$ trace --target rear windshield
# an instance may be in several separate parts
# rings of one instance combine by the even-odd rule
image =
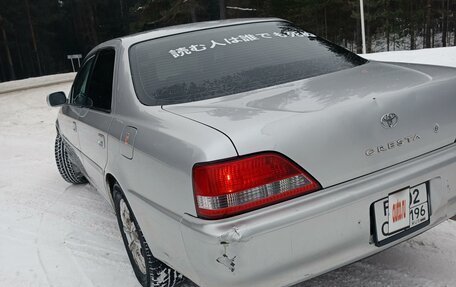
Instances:
[[[217,28],[192,32],[150,40],[136,44],[130,48],[130,61],[133,81],[138,98],[144,105],[166,105],[196,101],[229,95],[253,90],[316,76],[354,67],[365,63],[366,60],[338,46],[304,31],[286,22],[263,22]]]

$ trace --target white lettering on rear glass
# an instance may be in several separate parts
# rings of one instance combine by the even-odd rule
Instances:
[[[258,33],[260,34],[255,34],[255,35],[265,39],[270,39],[273,37],[269,34],[271,33]]]
[[[207,49],[206,46],[207,45],[201,44],[194,45],[196,44],[189,46],[189,50],[193,52],[198,52],[203,51]]]
[[[266,39],[296,37],[314,37],[316,36],[308,32],[300,31],[287,31],[285,30],[281,32],[268,33],[246,34],[225,38],[221,41],[211,40],[209,45],[203,44],[193,44],[187,47],[180,47],[175,49],[169,50],[169,54],[174,58],[178,58],[190,55],[195,52],[199,52],[204,51],[208,49],[213,49],[219,46],[225,46],[235,44],[247,43],[248,42],[257,41],[261,39]]]
[[[254,35],[250,34],[246,34],[242,35],[239,35],[239,37],[242,41],[246,42],[258,40],[260,39]]]
[[[219,45],[220,46],[225,46],[228,44],[224,43],[220,43],[213,40],[211,40],[212,45],[209,47],[212,49]]]

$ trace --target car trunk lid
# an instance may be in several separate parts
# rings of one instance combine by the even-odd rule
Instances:
[[[325,187],[331,186],[405,161],[454,142],[456,135],[456,120],[455,69],[431,66],[371,62],[358,67],[312,78],[239,94],[190,103],[164,106],[165,110],[188,118],[219,130],[230,137],[240,156],[261,151],[277,151],[287,156],[304,168]]]

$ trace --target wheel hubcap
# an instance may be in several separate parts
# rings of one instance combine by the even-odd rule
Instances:
[[[133,257],[136,264],[142,273],[146,274],[145,258],[144,258],[142,250],[138,232],[130,214],[130,211],[123,198],[120,201],[120,215],[123,227],[122,228],[127,240],[127,245]]]

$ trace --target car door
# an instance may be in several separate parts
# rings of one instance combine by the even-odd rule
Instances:
[[[112,95],[114,74],[115,50],[110,48],[98,51],[95,57],[95,61],[91,71],[87,85],[87,92],[84,106],[79,118],[79,136],[81,151],[83,155],[83,164],[90,182],[105,196],[104,191],[104,171],[107,161],[107,133],[113,118],[111,112]]]
[[[78,120],[80,116],[81,110],[80,103],[86,90],[87,83],[90,72],[95,59],[96,58],[92,57],[85,61],[85,62],[78,73],[75,79],[69,95],[68,104],[63,106],[60,113],[58,123],[59,121],[59,131],[61,135],[65,138],[66,142],[70,144],[78,151],[80,150],[80,145],[78,133]]]

